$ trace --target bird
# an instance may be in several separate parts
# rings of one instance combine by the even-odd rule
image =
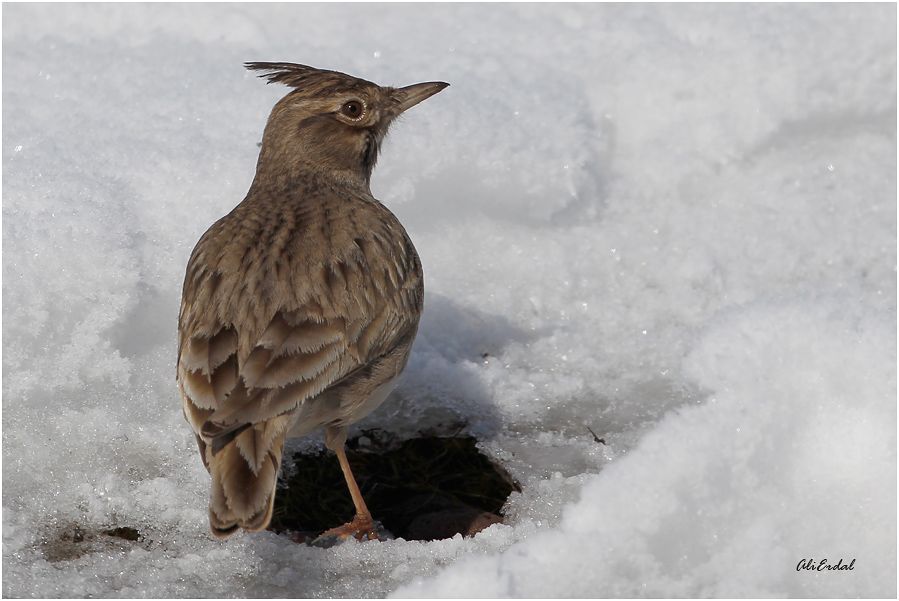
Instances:
[[[270,525],[285,440],[323,429],[325,446],[336,454],[355,508],[354,519],[323,534],[341,539],[377,540],[377,529],[344,453],[348,427],[376,409],[387,397],[407,363],[423,309],[424,297],[422,264],[411,239],[395,215],[371,194],[370,178],[389,127],[402,113],[450,85],[436,80],[397,88],[381,86],[340,72],[285,62],[248,62],[244,66],[268,81],[293,88],[275,104],[265,126],[254,178],[243,201],[208,228],[196,244],[187,263],[178,318],[177,380],[184,415],[194,434],[201,459],[211,478],[208,518],[212,535],[223,540],[239,530],[257,532]]]

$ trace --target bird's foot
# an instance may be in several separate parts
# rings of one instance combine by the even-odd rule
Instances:
[[[311,542],[312,546],[329,547],[352,538],[362,541],[383,539],[390,536],[380,523],[376,522],[369,516],[356,516],[352,521],[340,526],[326,531],[320,535]]]
[[[359,540],[377,540],[378,536],[374,521],[371,517],[356,516],[351,522],[324,532],[321,537],[331,536],[336,537],[342,540],[346,540],[351,536]]]

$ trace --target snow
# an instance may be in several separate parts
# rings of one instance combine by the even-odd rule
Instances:
[[[7,596],[201,597],[272,596],[687,596],[896,597],[896,5],[9,5],[3,6],[3,594]],[[416,243],[426,271],[426,312],[412,358],[396,395],[362,424],[406,435],[460,420],[523,485],[506,506],[507,521],[466,540],[348,544],[327,550],[305,547],[269,532],[214,542],[206,527],[207,480],[174,389],[175,327],[183,268],[198,235],[242,198],[251,180],[264,119],[285,89],[266,85],[239,66],[246,60],[289,60],[340,70],[388,85],[443,79],[453,86],[414,109],[392,131],[373,181],[374,192],[400,217]],[[121,525],[139,529],[150,542],[113,544],[97,539],[83,555],[50,561],[50,550],[75,523],[90,533]],[[852,572],[799,572],[795,566],[804,558],[857,561]],[[608,443],[595,443],[587,425]]]
[[[894,573],[894,561],[887,551],[895,542],[895,411],[880,406],[895,390],[894,360],[895,341],[880,320],[848,316],[839,304],[785,304],[748,307],[725,317],[707,332],[685,359],[685,374],[698,386],[711,392],[705,404],[681,408],[662,418],[632,451],[583,484],[579,500],[565,507],[559,526],[518,541],[503,553],[484,558],[466,558],[429,581],[404,587],[399,595],[468,597],[481,596],[589,596],[762,597],[877,596],[883,589],[882,575]],[[858,564],[871,567],[847,579],[827,573],[810,578],[796,572],[796,553],[835,559],[851,548]],[[867,349],[862,354],[846,356],[845,349]],[[809,346],[820,351],[809,357]]]

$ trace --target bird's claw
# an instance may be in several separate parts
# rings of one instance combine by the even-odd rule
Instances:
[[[327,530],[313,540],[310,544],[314,546],[323,547],[329,547],[345,541],[351,538],[361,541],[382,540],[381,532],[386,533],[380,523],[375,522],[370,518],[366,519],[358,516],[350,522],[341,526]]]

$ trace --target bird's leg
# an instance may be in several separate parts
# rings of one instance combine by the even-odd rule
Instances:
[[[366,505],[360,489],[353,475],[346,455],[345,448],[341,444],[335,451],[355,507],[356,513],[352,521],[340,527],[325,532],[322,536],[337,536],[341,538],[345,538],[351,535],[360,540],[374,540],[378,538],[377,531],[371,514]]]

